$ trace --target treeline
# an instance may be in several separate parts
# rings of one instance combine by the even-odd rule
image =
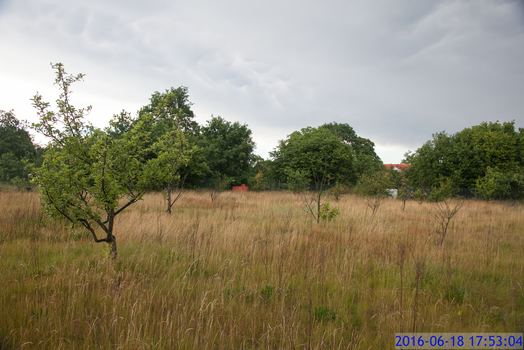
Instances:
[[[486,122],[465,129],[452,135],[442,132],[434,134],[432,139],[427,142],[415,152],[406,155],[405,161],[411,165],[405,175],[407,181],[401,186],[416,196],[430,199],[444,190],[450,196],[475,197],[486,199],[519,199],[524,198],[524,128],[517,129],[514,122]]]
[[[111,147],[121,155],[109,161],[122,163],[118,171],[131,177],[127,181],[140,187],[140,191],[161,190],[166,192],[166,211],[170,210],[185,188],[207,188],[217,192],[245,182],[254,190],[315,190],[321,193],[329,189],[335,196],[351,191],[367,195],[387,195],[387,188],[398,188],[400,198],[437,199],[450,196],[477,197],[488,199],[520,199],[524,197],[524,130],[516,128],[514,122],[498,123],[485,123],[465,129],[453,135],[440,132],[414,152],[407,154],[404,162],[410,164],[409,170],[402,172],[385,170],[372,141],[358,136],[350,125],[334,123],[305,128],[292,133],[275,148],[268,160],[253,154],[254,144],[251,131],[247,125],[228,121],[219,116],[213,117],[203,125],[196,123],[187,88],[179,87],[153,93],[148,104],[144,106],[134,115],[124,111],[114,116],[106,129],[95,128],[84,119],[89,110],[73,107],[67,98],[69,86],[84,77],[68,75],[61,64],[54,66],[57,76],[56,83],[62,91],[55,112],[38,94],[32,99],[39,116],[39,122],[32,125],[35,130],[48,137],[50,143],[42,149],[31,141],[27,125],[17,119],[11,111],[0,111],[0,182],[24,188],[43,180],[42,167],[61,169],[61,164],[53,164],[61,159],[60,152],[83,155],[91,161],[86,166],[95,166],[99,158]],[[84,169],[82,174],[87,174],[93,169]],[[62,174],[63,179],[74,174]]]

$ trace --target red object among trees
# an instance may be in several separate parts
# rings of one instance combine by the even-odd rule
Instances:
[[[402,163],[398,164],[384,164],[384,167],[389,170],[390,169],[392,169],[398,171],[404,171],[410,167],[410,164]]]
[[[247,192],[249,191],[249,187],[246,184],[242,184],[237,186],[232,186],[232,191],[235,192]]]

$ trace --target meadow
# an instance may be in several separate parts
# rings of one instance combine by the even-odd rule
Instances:
[[[120,247],[117,260],[109,260],[107,244],[95,244],[86,231],[45,215],[41,210],[38,193],[0,192],[0,349],[302,349],[392,349],[395,332],[524,332],[524,203],[466,201],[451,223],[448,234],[441,246],[436,235],[435,204],[408,201],[403,211],[401,201],[386,198],[373,216],[364,198],[348,195],[328,201],[340,209],[340,215],[330,222],[316,224],[305,210],[301,196],[285,192],[224,193],[212,202],[207,192],[188,192],[176,203],[171,215],[164,212],[163,195],[152,193],[118,217],[115,232]]]

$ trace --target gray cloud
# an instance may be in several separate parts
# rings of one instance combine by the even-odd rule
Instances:
[[[0,81],[0,91],[7,101],[14,101],[15,105],[1,105],[3,109],[14,108],[26,114],[32,113],[22,102],[38,89],[50,89],[49,61],[63,61],[71,70],[89,73],[85,88],[79,89],[79,100],[93,101],[94,109],[93,117],[101,124],[122,107],[133,110],[144,104],[152,91],[180,85],[188,86],[199,120],[204,121],[212,113],[249,124],[253,129],[259,152],[265,156],[279,140],[295,129],[331,121],[346,122],[354,126],[358,133],[375,141],[380,154],[386,162],[400,161],[403,153],[418,146],[438,130],[454,131],[485,120],[515,120],[522,127],[524,100],[521,96],[524,86],[524,15],[522,3],[518,1],[482,1],[440,2],[410,1],[396,2],[394,7],[389,1],[329,1],[321,3],[312,1],[168,1],[84,1],[31,0],[20,2],[0,2],[0,49],[6,53],[0,74],[9,78]]]

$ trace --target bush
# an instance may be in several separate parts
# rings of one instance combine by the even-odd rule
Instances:
[[[477,180],[476,185],[476,192],[479,197],[490,200],[493,199],[520,199],[524,198],[524,171],[521,169],[504,172],[497,168],[493,168],[489,167],[485,176]]]
[[[347,194],[351,192],[351,188],[348,185],[339,183],[340,182],[336,182],[334,186],[331,189],[330,187],[329,194],[331,195],[338,201],[343,194]]]
[[[321,205],[319,215],[321,220],[324,221],[331,221],[339,215],[340,213],[339,209],[336,207],[332,207],[329,203],[325,203]]]
[[[355,188],[355,192],[361,195],[370,196],[387,197],[388,195],[387,189],[391,187],[392,185],[389,174],[385,171],[378,171],[373,173],[364,175],[360,178]]]
[[[442,178],[436,186],[434,186],[428,195],[427,198],[429,201],[436,202],[442,201],[453,196],[454,193],[452,185],[452,182],[450,178]]]

